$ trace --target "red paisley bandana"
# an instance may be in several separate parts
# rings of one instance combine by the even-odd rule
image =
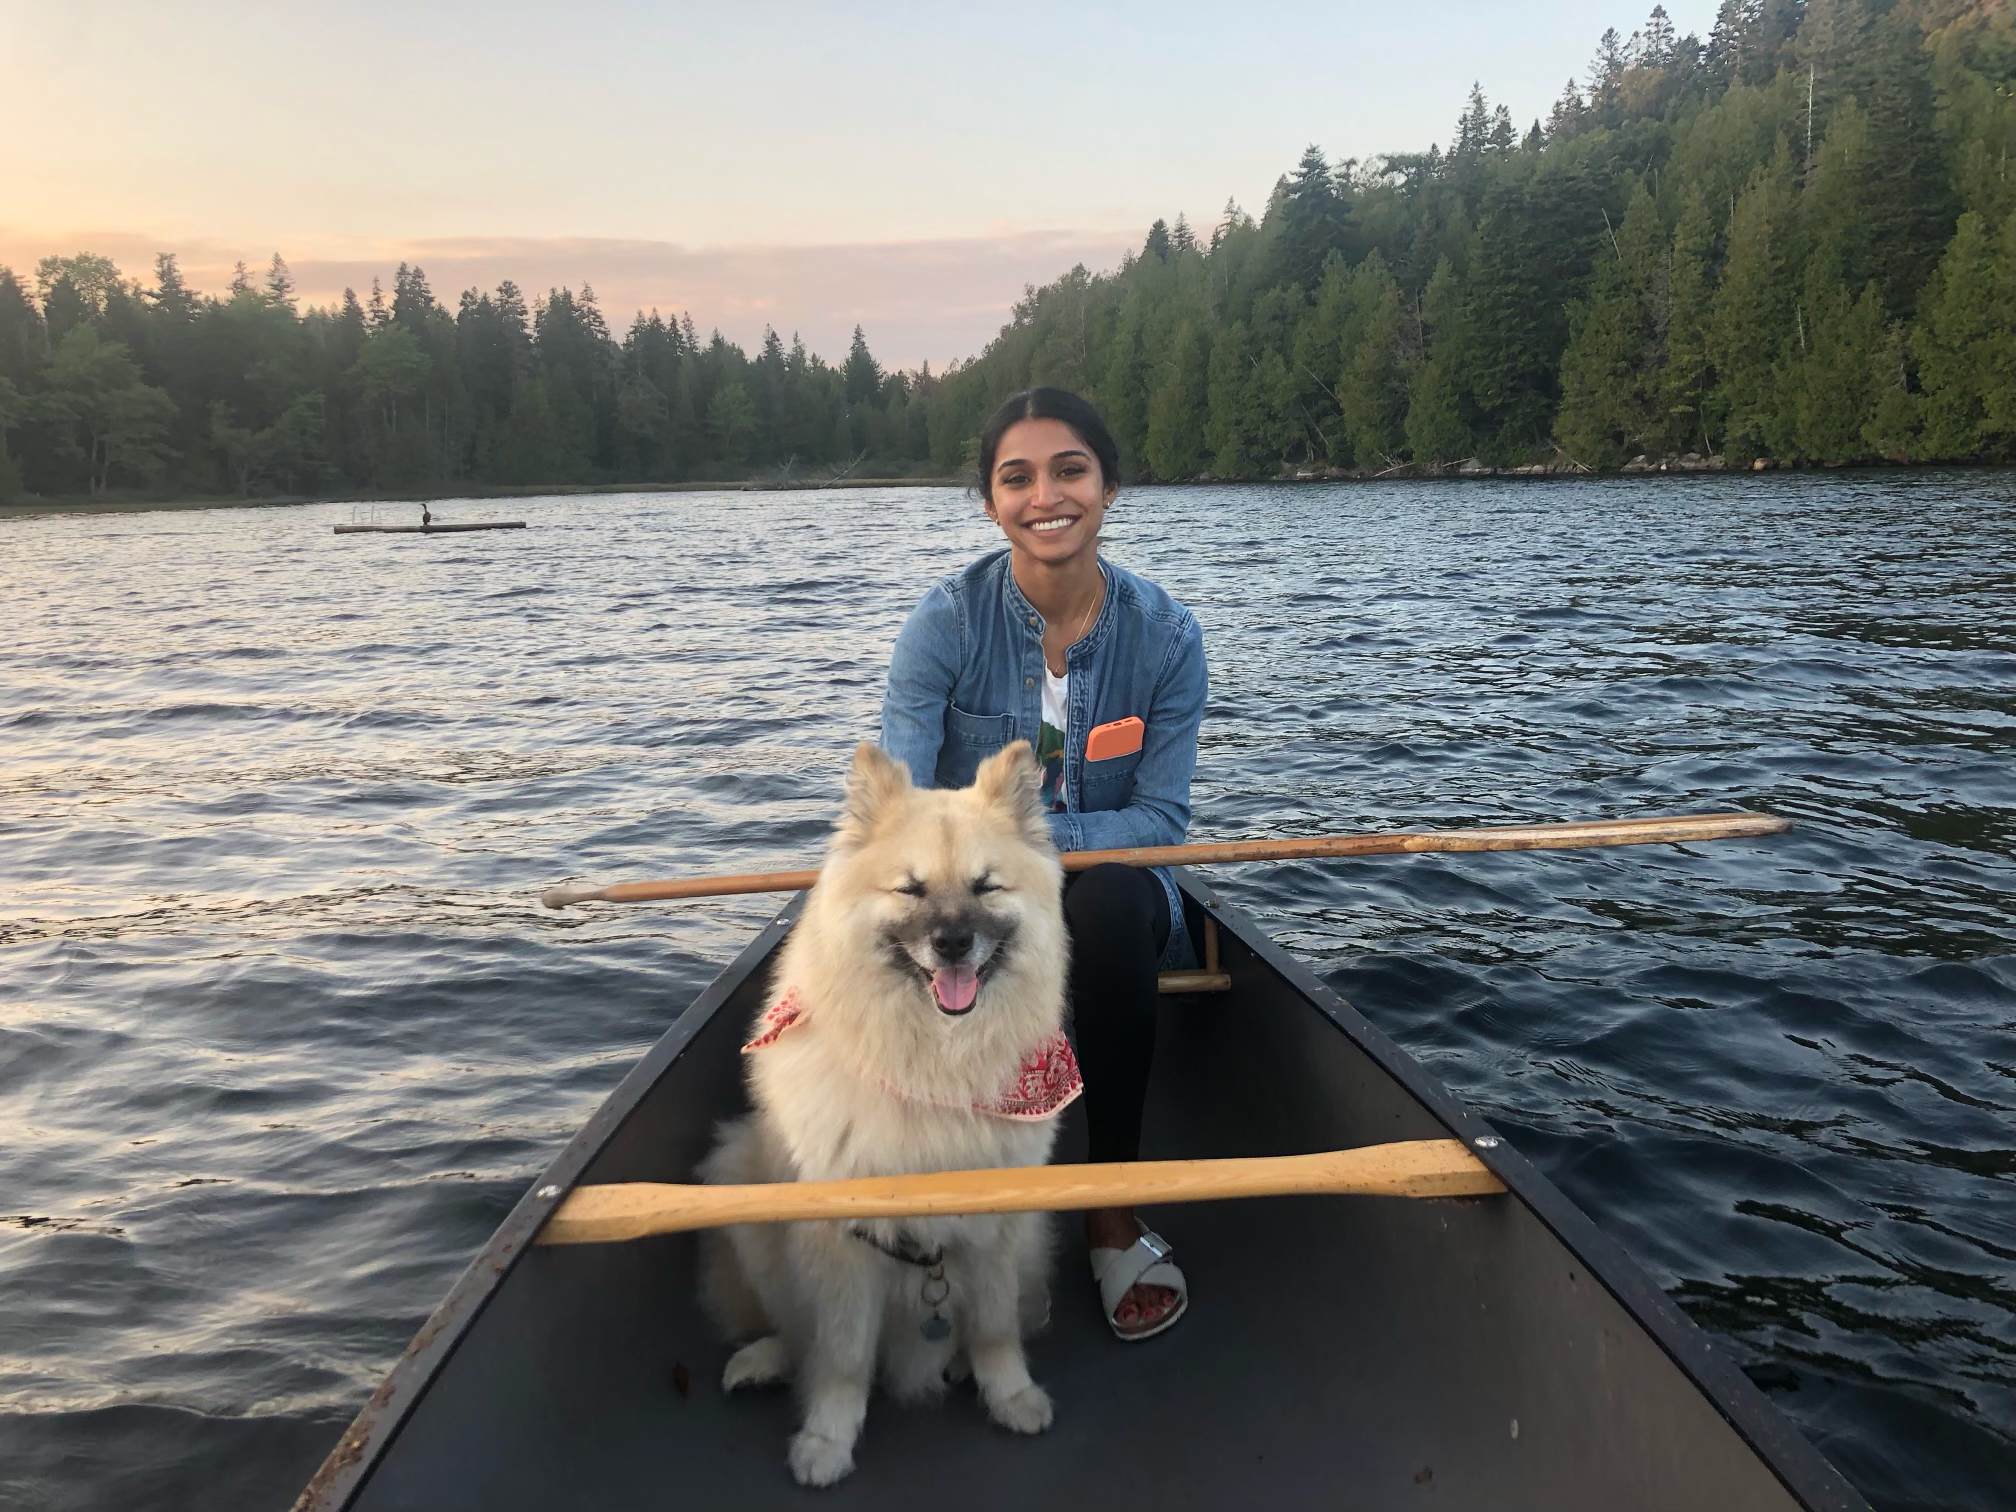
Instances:
[[[1061,1030],[1037,1046],[1021,1064],[1012,1080],[992,1097],[971,1104],[973,1110],[992,1117],[1023,1121],[1039,1121],[1052,1118],[1083,1093],[1082,1075],[1066,1036]],[[795,988],[787,990],[763,1015],[757,1026],[758,1031],[741,1049],[746,1054],[769,1047],[785,1033],[805,1021],[806,1014]],[[884,1082],[885,1088],[896,1095],[918,1100]],[[933,1102],[938,1106],[960,1106]]]

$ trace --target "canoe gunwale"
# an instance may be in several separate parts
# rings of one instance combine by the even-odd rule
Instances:
[[[1293,987],[1465,1144],[1540,1221],[1651,1337],[1797,1499],[1813,1512],[1872,1512],[1870,1505],[1769,1400],[1724,1351],[1658,1286],[1631,1255],[1451,1091],[1269,935],[1248,913],[1225,902],[1206,878],[1178,870],[1182,890],[1219,921],[1220,926]]]
[[[541,1226],[631,1113],[713,1017],[768,960],[801,913],[806,896],[799,894],[766,924],[669,1027],[539,1175],[467,1267],[339,1439],[295,1503],[290,1512],[333,1512],[346,1506],[390,1447],[439,1372],[527,1250]]]
[[[1263,930],[1250,915],[1224,901],[1211,879],[1177,868],[1180,889],[1243,948],[1275,973],[1475,1154],[1652,1339],[1802,1506],[1813,1512],[1870,1512],[1869,1504],[1627,1253],[1475,1112]],[[767,961],[803,910],[801,893],[764,926],[652,1046],[533,1183],[453,1286],[330,1452],[295,1504],[292,1512],[335,1512],[349,1506],[448,1360],[527,1250],[538,1230],[618,1130],[715,1015]]]

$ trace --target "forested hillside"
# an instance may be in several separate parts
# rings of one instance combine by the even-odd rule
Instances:
[[[849,358],[838,369],[769,333],[754,360],[717,334],[703,342],[691,321],[639,315],[619,344],[589,290],[555,290],[532,302],[509,281],[491,293],[465,292],[452,314],[434,298],[422,269],[400,265],[389,301],[375,285],[363,302],[349,291],[339,308],[298,310],[287,266],[276,256],[262,278],[240,273],[222,297],[202,297],[185,287],[172,254],[159,257],[151,289],[123,281],[110,261],[89,255],[43,260],[32,290],[0,268],[0,491],[76,493],[135,483],[208,492],[311,494],[332,489],[425,490],[467,484],[555,485],[604,481],[742,477],[757,467],[776,474],[825,476],[872,459],[883,469],[927,456],[925,408],[936,382],[928,375],[884,374],[858,332]]]
[[[509,283],[442,308],[419,268],[400,268],[392,293],[301,312],[282,261],[211,298],[189,290],[166,255],[146,288],[92,255],[45,259],[29,282],[0,271],[0,497],[134,486],[240,492],[363,490],[960,470],[987,410],[1031,382],[1074,386],[1102,404],[1134,476],[1161,478],[1530,465],[1585,469],[1693,458],[1826,462],[2006,459],[2016,450],[2016,22],[2006,0],[1725,0],[1709,38],[1676,37],[1662,7],[1627,39],[1606,31],[1588,74],[1525,131],[1475,87],[1446,150],[1331,165],[1313,145],[1255,218],[1230,205],[1212,226],[1156,222],[1140,251],[1106,274],[1078,268],[1026,296],[984,354],[941,375],[883,372],[861,335],[837,367],[770,333],[754,358],[691,322],[640,315],[617,341],[587,288],[530,299]]]
[[[1588,76],[1525,131],[1475,90],[1446,151],[1331,166],[1313,146],[1255,221],[1232,208],[1205,234],[1157,224],[1140,254],[1110,277],[1074,272],[1027,297],[985,356],[944,383],[931,417],[941,463],[997,399],[1031,382],[1083,387],[1104,405],[1137,472],[1161,478],[1482,462],[1597,467],[1694,454],[1834,462],[2008,457],[2016,443],[2016,36],[2007,0],[1726,0],[1709,39],[1676,38],[1662,7],[1628,40],[1606,32]]]

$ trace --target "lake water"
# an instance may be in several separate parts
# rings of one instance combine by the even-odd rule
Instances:
[[[975,500],[950,490],[549,498],[434,506],[445,518],[523,517],[522,533],[335,538],[351,505],[0,521],[0,1129],[0,1506],[281,1509],[529,1179],[775,904],[770,900],[547,913],[534,900],[545,882],[797,866],[816,858],[852,744],[872,735],[890,640],[923,586],[991,546]],[[1212,666],[1193,839],[1766,807],[1800,821],[1787,837],[1668,849],[1227,868],[1221,888],[1496,1123],[1716,1335],[1880,1508],[2016,1506],[2016,477],[1977,473],[1155,489],[1122,496],[1108,554],[1162,582],[1198,613]]]

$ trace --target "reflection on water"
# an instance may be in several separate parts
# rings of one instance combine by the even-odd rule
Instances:
[[[817,853],[852,742],[871,734],[889,641],[923,584],[989,546],[975,503],[951,491],[523,500],[529,531],[455,538],[332,537],[348,506],[31,520],[2,525],[11,610],[0,647],[0,1111],[9,1132],[0,1202],[0,1506],[282,1506],[522,1185],[764,916],[767,900],[550,914],[533,901],[545,881],[800,865]],[[1767,806],[1801,821],[1788,837],[1681,849],[1301,863],[1227,871],[1224,889],[1488,1115],[1664,1283],[1880,1506],[1964,1508],[2016,1502],[2016,922],[2016,573],[2016,506],[2005,474],[1141,490],[1111,516],[1112,555],[1166,583],[1204,622],[1214,678],[1197,793],[1198,839]]]

